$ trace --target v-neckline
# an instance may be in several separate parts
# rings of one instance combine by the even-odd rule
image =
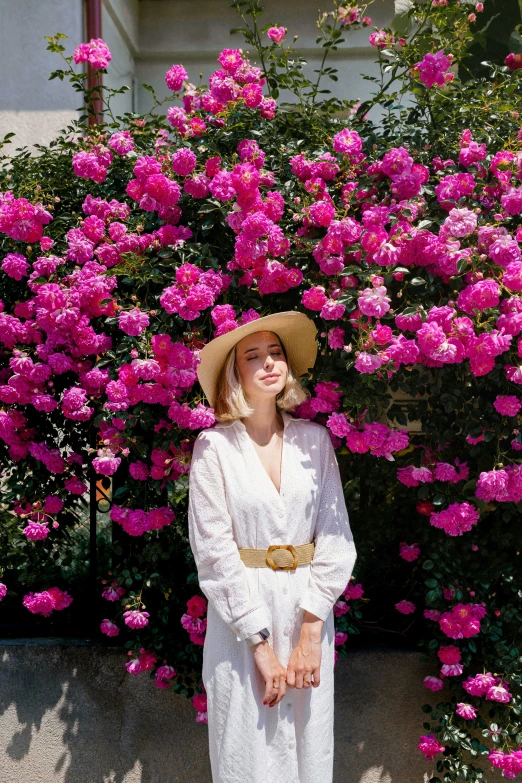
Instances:
[[[280,412],[283,419],[283,430],[282,441],[279,490],[276,487],[263,464],[251,438],[247,431],[243,422],[239,419],[236,420],[240,427],[246,441],[248,441],[250,451],[257,461],[260,468],[279,499],[282,499],[282,494],[285,471],[285,453],[286,431],[288,422],[291,418],[285,410]]]

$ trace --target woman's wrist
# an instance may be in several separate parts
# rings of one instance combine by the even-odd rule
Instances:
[[[311,613],[305,610],[301,630],[301,637],[315,640],[320,639],[324,621]]]

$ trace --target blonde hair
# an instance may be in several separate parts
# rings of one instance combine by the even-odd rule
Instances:
[[[217,381],[214,407],[214,413],[216,420],[221,422],[246,418],[255,411],[248,403],[235,367],[236,357],[236,344],[230,351],[218,376]],[[285,386],[276,396],[276,409],[281,410],[290,410],[311,397],[310,392],[302,386],[296,375],[291,363],[288,359],[284,344],[277,334],[288,367],[287,380]]]

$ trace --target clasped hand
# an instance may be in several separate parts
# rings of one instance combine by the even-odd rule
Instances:
[[[254,656],[256,664],[265,681],[265,691],[262,704],[267,704],[271,707],[280,702],[286,693],[287,686],[299,688],[318,687],[320,683],[321,647],[321,635],[318,627],[319,623],[304,624],[298,643],[292,651],[286,669],[280,662],[267,641],[258,644],[254,652]],[[274,688],[274,684],[280,686]]]

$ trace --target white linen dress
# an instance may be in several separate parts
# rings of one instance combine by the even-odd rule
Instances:
[[[280,489],[279,493],[262,464],[244,424],[240,420],[217,424],[200,432],[195,441],[189,479],[188,523],[190,543],[197,568],[200,588],[208,600],[206,633],[203,649],[202,680],[207,693],[209,749],[213,783],[331,783],[333,772],[334,667],[334,625],[333,606],[351,577],[356,555],[335,451],[327,427],[307,419],[297,419],[282,410],[284,425]],[[263,704],[265,685],[246,638],[267,626],[271,632],[270,643],[282,665],[287,666],[291,651],[297,645],[305,609],[323,620],[320,686],[299,689],[287,686],[287,693],[275,708]],[[265,548],[272,544],[301,544],[315,540],[314,560],[291,571],[247,567],[240,558],[238,547]]]

